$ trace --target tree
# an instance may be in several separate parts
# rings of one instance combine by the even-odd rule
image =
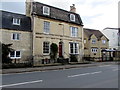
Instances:
[[[11,49],[12,44],[3,44],[2,42],[2,63],[11,63],[11,60],[9,56],[9,53],[13,51],[12,47]]]
[[[50,58],[54,60],[55,63],[56,60],[58,51],[58,47],[57,44],[53,43],[52,43],[50,47]]]

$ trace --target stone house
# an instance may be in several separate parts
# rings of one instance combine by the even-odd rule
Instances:
[[[14,61],[14,59],[16,63],[18,62],[20,63],[29,62],[27,61],[33,59],[31,58],[32,54],[32,36],[31,25],[31,21],[30,17],[28,17],[25,15],[14,13],[9,12],[5,11],[0,11],[0,20],[2,24],[0,26],[0,42],[6,44],[12,44],[12,47],[10,47],[14,49],[14,51],[9,54],[11,55],[9,55],[12,60],[13,58],[13,63]]]
[[[50,46],[52,43],[56,43],[58,47],[58,53],[57,58],[63,57],[63,59],[69,59],[70,57],[70,55],[76,55],[78,61],[82,60],[84,46],[83,41],[83,24],[80,15],[75,12],[76,9],[74,3],[71,7],[71,11],[68,11],[58,8],[52,6],[37,2],[29,2],[32,0],[27,0],[26,5],[26,15],[30,17],[31,17],[32,24],[32,28],[33,34],[32,32],[33,38],[33,55],[34,65],[39,65],[46,62],[42,61],[45,60],[49,60],[50,58]]]
[[[109,41],[107,37],[102,33],[98,30],[84,28],[84,57],[88,58],[89,60],[91,58],[92,61],[93,59],[96,60],[101,60],[102,58],[102,52],[101,51],[105,49],[108,49],[109,47]]]

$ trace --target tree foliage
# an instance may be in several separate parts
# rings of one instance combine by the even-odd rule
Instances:
[[[2,63],[11,63],[11,59],[9,57],[9,53],[13,51],[12,47],[11,49],[12,44],[3,44],[2,42]]]
[[[53,43],[52,43],[50,47],[50,56],[52,60],[53,58],[54,62],[57,57],[58,49],[58,48],[57,44]]]

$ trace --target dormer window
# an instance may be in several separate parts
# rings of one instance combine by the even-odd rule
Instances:
[[[13,18],[13,25],[20,25],[20,19],[18,18]]]
[[[70,20],[74,22],[75,22],[75,15],[74,14],[70,14]]]
[[[50,15],[50,8],[46,6],[43,6],[43,14],[46,15]]]

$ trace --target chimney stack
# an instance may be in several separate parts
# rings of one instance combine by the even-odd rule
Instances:
[[[32,9],[31,11],[32,7],[31,9],[32,5],[32,2],[35,0],[26,0],[26,16],[30,16],[31,14]]]
[[[72,12],[76,13],[76,10],[75,5],[74,3],[71,7],[70,5],[70,12]]]

